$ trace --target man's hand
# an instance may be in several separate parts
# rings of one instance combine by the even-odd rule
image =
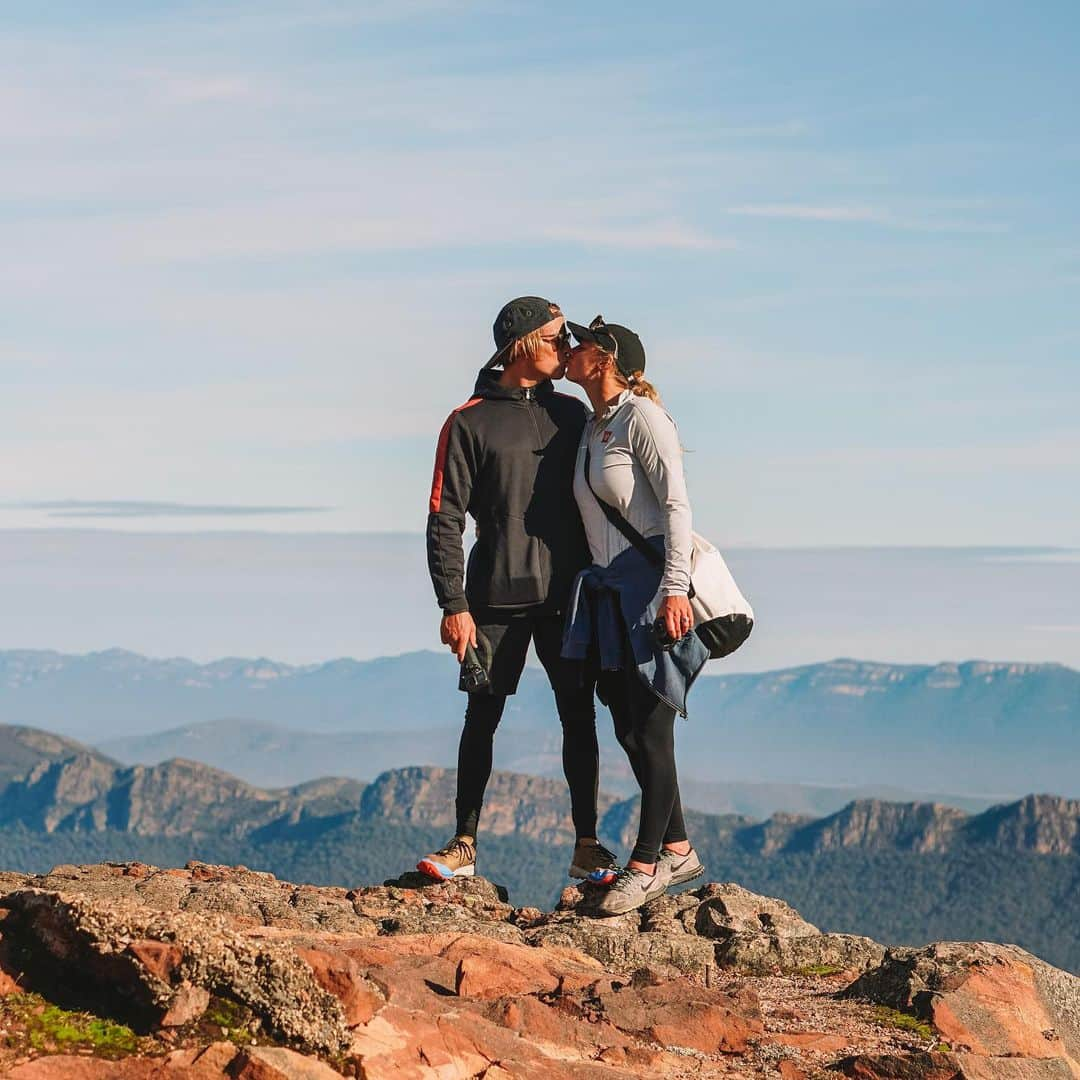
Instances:
[[[689,600],[686,595],[672,595],[664,598],[660,606],[658,617],[663,618],[668,636],[673,640],[679,640],[693,628],[694,622],[693,614]]]
[[[457,656],[459,663],[463,661],[467,646],[471,643],[475,650],[477,644],[476,625],[470,612],[466,611],[460,613],[444,616],[441,622],[440,631],[441,641],[449,647]]]

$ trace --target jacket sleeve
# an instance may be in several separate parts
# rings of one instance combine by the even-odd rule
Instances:
[[[676,426],[671,417],[660,407],[644,403],[635,409],[629,427],[629,436],[632,447],[646,474],[663,516],[666,557],[660,589],[663,596],[687,595],[689,591],[692,543],[691,513],[683,469],[683,454]]]
[[[454,614],[469,610],[464,591],[464,564],[463,535],[476,472],[476,458],[474,441],[458,410],[448,418],[441,431],[437,448],[426,529],[428,566],[437,601],[445,614]]]

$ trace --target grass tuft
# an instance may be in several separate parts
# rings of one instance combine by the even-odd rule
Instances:
[[[102,1058],[115,1058],[131,1054],[139,1050],[139,1038],[130,1027],[84,1012],[67,1010],[47,1002],[37,994],[15,994],[4,998],[2,1011],[6,1028],[12,1020],[21,1030],[22,1038],[27,1046],[37,1051],[62,1052],[84,1050]],[[9,1036],[9,1044],[16,1040]]]
[[[927,1041],[937,1039],[937,1033],[931,1025],[907,1013],[884,1006],[879,1006],[874,1009],[874,1017],[880,1024],[910,1032]]]

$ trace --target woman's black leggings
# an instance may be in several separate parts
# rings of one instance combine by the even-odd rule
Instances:
[[[638,837],[630,858],[645,863],[657,861],[663,843],[675,843],[687,839],[678,784],[674,750],[675,709],[659,700],[643,682],[634,666],[628,665],[622,670],[601,672],[598,683],[612,713],[616,736],[626,752],[642,793]]]

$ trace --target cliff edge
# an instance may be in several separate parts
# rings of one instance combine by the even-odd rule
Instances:
[[[415,876],[352,890],[290,884],[264,872],[196,863],[174,870],[129,863],[57,867],[46,876],[0,875],[0,1074],[21,1080],[121,1078],[291,1080],[353,1076],[376,1080],[679,1078],[832,1076],[990,1080],[1080,1079],[1080,981],[1012,945],[938,942],[920,949],[888,948],[861,936],[823,933],[782,901],[717,883],[655,901],[639,912],[604,920],[590,916],[590,890],[570,886],[553,912],[511,906],[504,891],[480,877],[440,885]]]

